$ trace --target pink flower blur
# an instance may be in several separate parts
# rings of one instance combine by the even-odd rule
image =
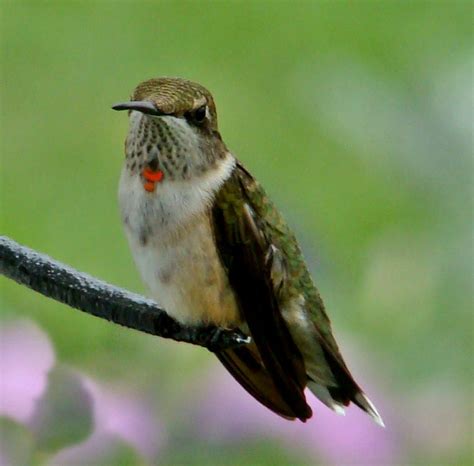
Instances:
[[[94,412],[95,428],[91,436],[83,442],[63,450],[56,455],[51,461],[51,465],[95,463],[116,449],[118,440],[124,442],[137,451],[150,462],[157,456],[159,450],[166,442],[166,430],[155,418],[150,411],[149,406],[145,401],[134,396],[121,394],[111,387],[105,387],[88,378],[84,377],[84,385],[93,398],[94,404]]]
[[[19,320],[5,323],[0,327],[0,415],[9,417],[20,423],[26,423],[32,413],[37,399],[42,395],[47,385],[47,375],[55,362],[54,350],[46,334],[32,322],[27,320]]]
[[[402,453],[403,449],[398,436],[391,425],[394,413],[393,403],[378,396],[375,401],[388,426],[385,430],[374,423],[369,416],[354,405],[346,408],[346,416],[339,416],[318,401],[311,393],[307,391],[307,399],[313,410],[313,417],[305,423],[287,421],[272,413],[257,402],[221,367],[217,366],[209,376],[207,385],[202,387],[202,399],[196,414],[196,424],[199,428],[198,435],[217,442],[236,442],[262,437],[271,438],[298,452],[305,452],[315,460],[320,460],[324,464],[332,464],[397,465],[403,462]],[[372,386],[379,385],[364,382],[364,388],[373,396]]]

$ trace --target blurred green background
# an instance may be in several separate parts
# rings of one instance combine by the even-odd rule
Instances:
[[[5,407],[1,430],[6,464],[162,464],[167,465],[472,464],[473,317],[472,164],[473,53],[472,2],[37,2],[3,1],[1,5],[1,233],[111,283],[144,293],[119,222],[116,194],[127,127],[126,115],[110,111],[111,104],[126,99],[139,81],[158,76],[180,76],[203,83],[216,97],[221,132],[228,146],[265,186],[296,231],[326,304],[348,364],[380,410],[388,427],[383,432],[353,408],[341,419],[314,400],[315,418],[305,425],[285,422],[266,412],[226,375],[215,358],[204,350],[130,331],[70,309],[2,278],[1,322],[7,335],[16,335],[6,353],[22,352],[27,362],[22,370],[17,356],[11,360],[15,370],[30,372],[22,340],[48,346],[53,355],[47,393],[41,393],[42,409],[15,417],[11,403]],[[8,358],[4,357],[1,397],[8,398]],[[38,431],[65,431],[52,441],[38,438]],[[76,382],[75,390],[88,392],[78,397],[65,395]],[[53,407],[65,402],[71,415]],[[112,404],[108,416],[96,412]],[[78,399],[88,408],[74,406]],[[125,418],[112,420],[120,411]]]

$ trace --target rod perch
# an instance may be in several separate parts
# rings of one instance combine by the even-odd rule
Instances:
[[[161,337],[205,347],[213,352],[250,343],[250,338],[238,330],[221,328],[213,326],[199,327],[186,326],[178,322],[171,317],[153,301],[136,294],[109,284],[54,260],[48,256],[24,246],[5,236],[0,236],[0,273],[5,276],[45,296],[87,313],[129,328]]]

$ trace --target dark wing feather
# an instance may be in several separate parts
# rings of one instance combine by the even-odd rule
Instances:
[[[218,193],[214,205],[212,215],[216,243],[241,312],[255,344],[255,348],[249,352],[234,350],[219,353],[218,356],[227,368],[242,385],[256,398],[272,410],[286,417],[296,417],[304,421],[311,416],[312,412],[306,401],[304,393],[307,377],[302,357],[293,340],[283,319],[275,293],[266,256],[271,244],[253,216],[251,202],[246,194],[244,185],[240,179],[241,173],[238,166]],[[261,369],[257,370],[251,367],[255,361]],[[249,364],[249,353],[253,362]]]
[[[271,377],[262,364],[261,359],[255,344],[252,343],[247,346],[215,353],[225,367],[244,388],[256,399],[261,403],[276,413],[288,419],[295,419],[296,415],[295,413],[282,398],[275,386]]]

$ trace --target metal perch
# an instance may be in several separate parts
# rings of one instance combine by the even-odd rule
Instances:
[[[0,236],[0,273],[22,285],[26,286],[48,297],[90,314],[123,326],[158,336],[205,347],[212,351],[216,351],[249,343],[251,339],[238,330],[224,329],[213,326],[201,327],[192,327],[181,324],[171,317],[153,301],[106,283],[54,260],[47,256],[19,244],[7,237]]]

